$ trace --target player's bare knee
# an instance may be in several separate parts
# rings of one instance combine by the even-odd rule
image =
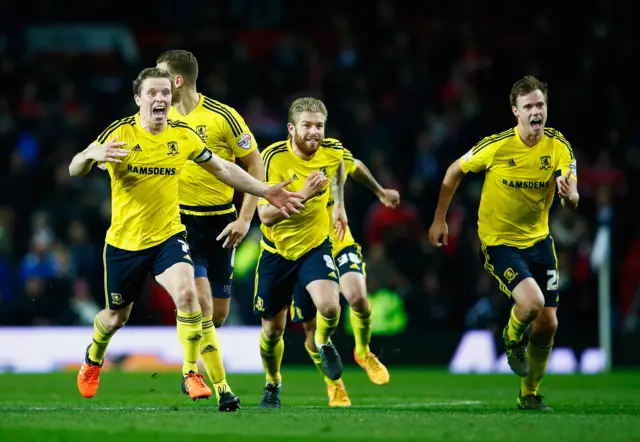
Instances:
[[[215,328],[219,328],[223,326],[226,320],[227,316],[225,315],[221,315],[214,313],[213,318],[213,323]]]
[[[552,345],[554,340],[555,335],[558,328],[558,321],[555,308],[544,308],[543,311],[533,323],[530,338],[531,342],[538,346],[545,346]]]
[[[284,334],[284,324],[281,324],[277,321],[266,319],[262,319],[262,328],[263,332],[267,339],[272,340],[278,339],[280,337]]]
[[[323,302],[316,306],[318,311],[323,317],[330,318],[334,318],[340,314],[340,307],[339,302],[334,302],[330,300],[325,301],[327,302]]]
[[[175,301],[177,308],[182,311],[188,313],[194,312],[200,309],[200,306],[197,293],[193,284],[184,284],[178,291]]]
[[[517,307],[520,319],[526,322],[531,322],[536,320],[543,310],[545,302],[544,295],[535,281],[531,278],[526,278],[515,287],[512,294]]]
[[[359,313],[365,313],[370,309],[369,305],[370,305],[365,293],[357,291],[349,300],[350,305],[353,310]]]

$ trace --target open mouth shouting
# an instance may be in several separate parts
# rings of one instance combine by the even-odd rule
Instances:
[[[157,118],[163,118],[166,114],[166,104],[162,103],[153,106],[152,111],[153,116]]]
[[[533,130],[540,130],[542,126],[542,118],[535,118],[531,120],[531,126]]]

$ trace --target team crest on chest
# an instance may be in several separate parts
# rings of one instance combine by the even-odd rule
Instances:
[[[551,156],[541,156],[540,159],[540,170],[547,170],[551,169],[552,165],[551,164]]]
[[[168,150],[167,155],[170,156],[174,156],[179,154],[178,145],[178,143],[174,141],[169,141],[167,144]]]
[[[196,132],[200,137],[203,141],[205,141],[206,135],[206,125],[197,125],[196,128]]]
[[[320,170],[325,176],[326,178],[327,176],[327,167],[321,167]]]

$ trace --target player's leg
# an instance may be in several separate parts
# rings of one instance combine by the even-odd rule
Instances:
[[[347,392],[346,387],[342,379],[332,380],[325,375],[322,366],[322,359],[320,354],[317,350],[315,343],[316,320],[314,316],[312,319],[303,323],[306,338],[305,341],[305,348],[317,369],[323,377],[326,385],[329,402],[329,406],[334,407],[346,407],[351,406],[351,402]]]
[[[96,394],[99,386],[99,376],[109,342],[116,332],[124,326],[130,315],[133,303],[142,292],[147,271],[149,267],[150,259],[146,251],[132,252],[118,249],[109,245],[105,245],[103,260],[105,276],[105,299],[106,307],[95,316],[93,338],[85,353],[85,360],[81,367],[77,379],[78,389],[83,396],[89,398]]]
[[[212,282],[209,278],[218,274],[217,268],[220,263],[216,253],[219,249],[224,250],[215,240],[215,236],[211,233],[222,229],[218,220],[219,216],[198,216],[182,214],[181,219],[187,230],[187,236],[192,259],[195,267],[195,282],[198,299],[202,313],[202,338],[200,342],[200,356],[205,369],[212,383],[220,411],[234,411],[240,408],[240,401],[227,383],[220,343],[216,329],[216,313],[214,301],[215,290],[212,294]],[[228,275],[227,271],[222,271]]]
[[[262,249],[258,261],[255,276],[253,308],[255,314],[261,317],[260,352],[266,376],[266,384],[260,404],[260,408],[280,408],[281,402],[280,397],[282,377],[280,371],[284,348],[283,336],[286,323],[286,316],[291,300],[298,263],[284,259],[279,255]]]
[[[281,311],[272,317],[267,318],[263,317],[261,321],[262,327],[260,338],[260,352],[266,376],[266,383],[260,403],[260,408],[280,408],[281,404],[280,396],[282,379],[281,372],[281,364],[284,352],[284,343],[283,336],[286,325],[286,320],[287,308],[283,307]]]
[[[240,400],[232,391],[227,382],[220,342],[217,333],[213,320],[214,304],[208,279],[206,277],[206,267],[200,266],[196,264],[195,271],[196,278],[195,282],[198,299],[202,313],[202,338],[200,342],[200,356],[204,367],[212,383],[214,392],[218,402],[219,411],[235,411],[240,408]],[[185,388],[183,391],[186,394]]]
[[[198,371],[197,363],[199,358],[200,342],[202,338],[202,315],[195,285],[194,267],[189,254],[189,249],[183,235],[175,235],[162,244],[154,262],[152,272],[157,282],[162,285],[172,298],[176,306],[176,318],[178,338],[183,350],[183,385],[193,400],[211,397],[213,391],[203,382],[203,377]]]
[[[371,339],[371,319],[372,313],[371,304],[367,296],[365,265],[359,246],[355,245],[346,247],[337,254],[335,259],[340,273],[340,290],[350,306],[350,319],[354,335],[355,342],[354,359],[366,372],[372,382],[378,385],[386,385],[389,381],[390,377],[387,369],[371,351],[369,346]]]
[[[330,339],[339,324],[340,314],[339,291],[339,274],[331,253],[331,244],[329,240],[306,254],[301,260],[302,262],[298,274],[299,283],[306,288],[317,310],[316,319],[316,328],[313,340],[322,359],[323,372],[332,380],[338,380],[342,375],[343,366],[341,358]],[[298,306],[304,304],[306,299],[293,299]]]
[[[501,290],[510,297],[515,303],[511,310],[508,322],[503,331],[503,336],[508,362],[512,370],[520,377],[528,376],[530,368],[526,355],[526,347],[524,339],[524,334],[534,320],[538,317],[544,305],[544,297],[536,281],[533,277],[526,260],[526,252],[515,247],[501,246],[490,247],[483,245],[481,250],[485,270],[497,279]]]
[[[558,273],[557,262],[552,237],[546,239],[533,247],[533,259],[534,275],[544,294],[545,305],[540,314],[532,323],[527,350],[527,357],[530,367],[530,373],[521,380],[521,389],[517,404],[519,409],[548,411],[552,409],[542,402],[542,398],[537,392],[545,373],[554,342],[554,338],[558,327],[557,308],[559,299],[558,288]]]

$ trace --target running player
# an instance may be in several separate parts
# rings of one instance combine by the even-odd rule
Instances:
[[[553,239],[549,232],[548,217],[556,189],[563,206],[575,210],[578,204],[577,177],[576,162],[571,145],[558,130],[546,127],[548,94],[547,85],[532,76],[525,76],[513,85],[510,95],[511,109],[517,121],[517,126],[482,140],[449,167],[444,178],[436,211],[429,235],[431,243],[439,247],[447,244],[448,228],[446,222],[446,213],[457,186],[465,174],[486,172],[478,214],[478,232],[481,243],[481,257],[486,271],[496,278],[502,291],[514,301],[509,320],[502,333],[510,367],[522,379],[516,407],[525,410],[552,410],[542,400],[537,390],[545,373],[558,323],[556,313],[559,300],[558,288],[559,274]],[[529,342],[525,347],[524,333],[531,326]]]
[[[123,326],[129,317],[133,303],[142,292],[146,274],[150,272],[172,297],[177,308],[177,329],[184,356],[183,374],[188,392],[192,399],[208,398],[213,394],[198,372],[199,341],[202,337],[202,316],[195,289],[194,269],[185,235],[185,227],[181,224],[178,203],[179,176],[186,162],[191,159],[219,179],[240,190],[263,197],[276,207],[283,218],[298,212],[300,195],[285,190],[286,182],[271,187],[253,178],[239,167],[212,154],[193,129],[184,123],[168,120],[167,116],[172,98],[171,74],[156,68],[142,70],[133,84],[134,98],[141,111],[137,114],[117,121],[106,128],[90,146],[75,156],[69,167],[70,176],[82,176],[88,173],[96,162],[106,162],[111,179],[112,193],[112,221],[105,240],[104,259],[106,308],[95,316],[93,341],[88,347],[77,380],[80,393],[89,399],[97,393],[101,368],[108,343],[117,330]]]
[[[200,351],[203,364],[214,387],[221,411],[232,411],[240,407],[240,402],[227,383],[220,343],[215,328],[222,326],[228,315],[232,290],[234,252],[247,233],[256,209],[257,198],[250,194],[245,194],[239,216],[232,202],[234,189],[216,178],[191,161],[186,164],[180,178],[179,202],[182,222],[186,227],[191,253],[195,266],[196,287],[203,318],[203,337],[200,343]],[[240,115],[232,108],[198,93],[196,86],[199,69],[198,63],[193,53],[183,50],[167,50],[157,58],[157,67],[171,73],[174,89],[172,106],[169,112],[170,119],[183,121],[196,130],[210,150],[223,159],[233,162],[239,157],[250,175],[259,180],[264,181],[264,164],[253,135]]]
[[[280,408],[281,377],[280,369],[284,348],[283,336],[288,312],[293,300],[294,308],[303,321],[316,320],[317,327],[310,346],[311,350],[318,353],[323,372],[332,380],[340,379],[342,372],[341,358],[329,339],[338,326],[340,314],[339,293],[339,275],[333,259],[330,236],[331,224],[326,208],[331,192],[335,193],[335,218],[340,237],[344,236],[347,227],[343,201],[344,171],[344,149],[338,140],[324,138],[327,110],[323,102],[314,98],[301,98],[294,101],[289,110],[288,123],[289,139],[269,146],[262,153],[265,163],[267,183],[278,182],[284,177],[294,180],[290,186],[304,196],[305,207],[299,214],[286,219],[267,200],[260,200],[258,210],[262,225],[261,251],[256,270],[254,312],[262,318],[260,348],[267,382],[260,405],[264,408]]]
[[[366,372],[372,382],[377,385],[386,385],[390,379],[388,370],[370,350],[369,346],[371,339],[371,317],[372,313],[371,304],[367,297],[366,272],[360,245],[356,243],[348,226],[345,235],[342,241],[331,229],[332,252],[340,274],[340,289],[350,306],[350,318],[355,340],[354,359]],[[377,181],[364,163],[357,159],[345,147],[344,151],[345,177],[350,176],[364,185],[375,194],[385,206],[394,208],[400,203],[400,196],[396,190],[383,188]],[[336,406],[341,407],[350,406],[351,402],[342,379],[332,380],[325,375],[324,377],[328,392],[329,406]],[[304,346],[318,369],[323,374],[320,357],[318,353],[311,350],[311,346],[315,332],[315,321],[311,320],[303,323],[307,338]],[[331,219],[334,202],[331,195],[327,207],[328,214]]]

